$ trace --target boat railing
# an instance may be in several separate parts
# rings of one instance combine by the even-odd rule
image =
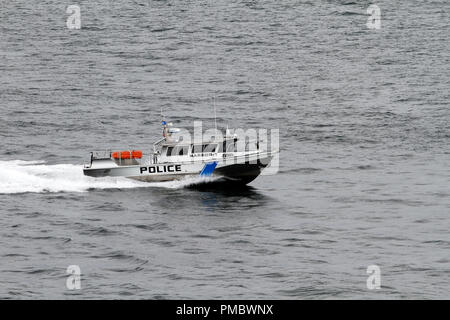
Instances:
[[[165,141],[166,140],[165,138],[161,138],[161,139],[154,143],[153,146],[153,150],[155,154],[157,151],[157,147],[161,145],[161,143]]]
[[[106,150],[98,150],[90,152],[90,160],[89,164],[85,165],[85,167],[91,167],[93,161],[111,160],[115,162],[119,166],[138,165],[140,164],[151,163],[150,159],[146,161],[142,159],[146,158],[144,154],[139,158],[121,158],[120,156],[123,151],[116,152],[120,155],[114,158],[112,149]],[[133,150],[129,150],[129,153],[133,152]],[[128,150],[125,150],[126,153]]]
[[[110,159],[112,156],[112,151],[110,150],[99,150],[95,151],[92,151],[91,154],[91,158],[94,160],[106,159]]]
[[[111,159],[112,153],[112,151],[110,150],[101,150],[99,151],[94,151],[90,152],[90,156],[89,163],[87,163],[83,166],[86,168],[88,168],[92,166],[92,162],[95,160],[100,160]]]

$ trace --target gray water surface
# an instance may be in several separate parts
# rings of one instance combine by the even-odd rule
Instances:
[[[115,299],[119,298],[274,299],[349,299],[450,298],[449,218],[450,206],[450,93],[450,3],[446,1],[376,1],[381,10],[382,29],[373,30],[366,28],[368,1],[95,1],[0,1],[0,284],[0,298]],[[244,189],[204,191],[174,183],[144,186],[136,182],[117,179],[94,180],[82,176],[82,165],[91,150],[114,148],[148,150],[160,136],[160,108],[176,126],[191,128],[194,120],[202,120],[205,128],[214,126],[213,100],[215,96],[219,127],[280,129],[280,167],[277,175],[261,176]],[[81,7],[81,30],[66,29],[66,7],[75,3]],[[81,270],[81,290],[66,289],[67,266],[78,265]],[[368,265],[381,267],[381,290],[369,290],[366,285]]]

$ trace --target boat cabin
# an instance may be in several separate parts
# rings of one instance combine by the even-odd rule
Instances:
[[[155,151],[154,163],[175,162],[198,160],[204,160],[206,161],[215,158],[221,154],[224,157],[239,154],[246,151],[257,150],[259,145],[256,141],[246,142],[245,146],[245,150],[240,150],[243,152],[238,152],[238,138],[233,137],[225,139],[222,141],[212,141],[204,143],[199,143],[183,144],[182,142],[178,143],[162,143],[158,151]]]

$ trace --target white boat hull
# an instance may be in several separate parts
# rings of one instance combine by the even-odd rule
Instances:
[[[125,177],[141,181],[150,182],[157,182],[179,180],[189,176],[210,176],[223,178],[222,181],[246,184],[254,180],[269,163],[273,156],[271,153],[256,153],[238,157],[218,158],[200,161],[196,160],[181,162],[170,162],[144,165],[140,164],[138,165],[120,166],[116,165],[112,159],[95,160],[90,166],[84,168],[84,174],[88,176],[97,177],[104,177],[108,176],[117,177]]]

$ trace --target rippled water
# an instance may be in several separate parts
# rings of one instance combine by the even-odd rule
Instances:
[[[381,8],[382,30],[369,30],[366,26],[368,1],[111,1],[77,1],[81,8],[82,30],[66,29],[66,9],[73,1],[0,1],[0,134],[2,142],[0,161],[0,298],[285,298],[289,299],[380,298],[450,298],[449,219],[450,203],[449,170],[450,154],[449,67],[450,3],[446,1],[376,1]],[[177,126],[191,127],[194,120],[204,120],[204,127],[213,126],[212,98],[215,97],[220,127],[280,128],[280,172],[276,175],[262,176],[241,190],[197,190],[191,181],[150,185],[118,178],[95,179],[82,176],[81,167],[90,150],[108,148],[148,148],[160,136],[160,107]],[[82,290],[66,290],[66,267],[80,265]],[[381,268],[381,290],[366,289],[366,267],[375,264]]]

